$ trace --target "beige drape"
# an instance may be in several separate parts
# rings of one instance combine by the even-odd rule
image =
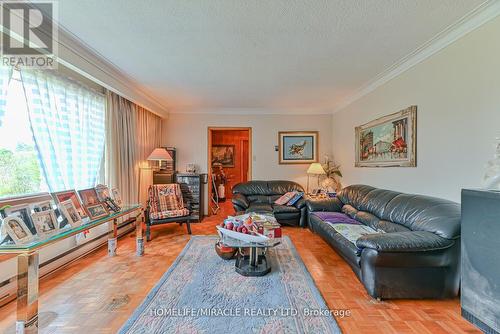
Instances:
[[[147,157],[153,150],[161,145],[161,118],[157,116],[145,109],[110,91],[107,91],[106,133],[105,174],[105,181],[108,186],[117,188],[120,190],[124,203],[138,203],[138,187],[139,167],[148,166]]]

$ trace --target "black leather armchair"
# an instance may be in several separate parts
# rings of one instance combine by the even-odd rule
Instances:
[[[305,227],[306,226],[307,214],[306,201],[302,198],[292,206],[278,205],[274,203],[277,199],[286,193],[292,191],[305,192],[301,185],[291,181],[248,181],[250,182],[239,183],[233,187],[233,194],[232,201],[235,212],[246,212],[273,213],[277,220],[280,224]]]
[[[450,201],[425,196],[413,195],[379,189],[364,185],[355,185],[344,188],[339,194],[337,198],[307,202],[309,227],[324,239],[346,260],[372,297],[379,298],[446,298],[458,296],[460,277],[460,205]],[[336,231],[331,224],[320,218],[319,212],[341,212],[361,223],[385,233],[370,234],[362,236],[353,244]]]

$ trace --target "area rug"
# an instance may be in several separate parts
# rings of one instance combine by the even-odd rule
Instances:
[[[240,334],[253,333],[341,333],[332,313],[327,307],[316,286],[289,238],[284,236],[281,244],[274,248],[268,250],[268,258],[272,267],[272,272],[263,277],[244,277],[235,272],[234,261],[226,261],[219,258],[214,249],[217,236],[193,236],[177,259],[121,329],[119,333],[236,333]]]

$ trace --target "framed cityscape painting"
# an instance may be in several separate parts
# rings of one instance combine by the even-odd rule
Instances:
[[[317,131],[278,131],[279,149],[279,164],[309,164],[314,162],[318,162],[318,140],[319,135]]]
[[[416,154],[417,106],[412,106],[398,112],[378,119],[363,125],[355,128],[356,155],[355,164],[356,167],[416,167]]]

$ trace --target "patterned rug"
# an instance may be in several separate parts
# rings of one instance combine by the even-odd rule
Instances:
[[[339,328],[292,243],[288,237],[284,237],[282,243],[276,247],[268,250],[268,259],[272,267],[272,272],[263,277],[245,277],[235,273],[234,260],[226,261],[219,258],[215,252],[214,247],[217,236],[193,236],[183,251],[127,322],[119,333],[236,333],[240,334],[253,333],[341,333]]]

